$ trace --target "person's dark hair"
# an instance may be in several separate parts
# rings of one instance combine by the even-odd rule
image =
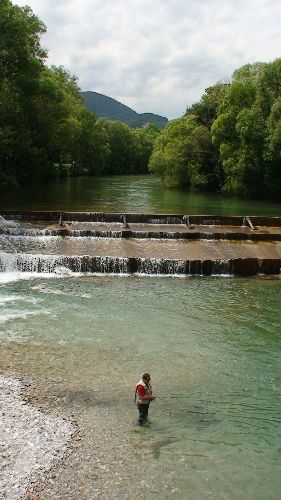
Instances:
[[[148,374],[147,372],[143,374],[142,379],[146,379],[149,378],[150,379],[151,378],[149,372]]]

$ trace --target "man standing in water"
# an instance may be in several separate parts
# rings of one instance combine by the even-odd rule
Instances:
[[[151,377],[149,373],[144,373],[141,380],[136,384],[135,399],[139,412],[139,425],[143,426],[143,425],[147,420],[149,406],[151,401],[154,401],[156,398],[156,396],[152,394],[152,388],[150,384]]]

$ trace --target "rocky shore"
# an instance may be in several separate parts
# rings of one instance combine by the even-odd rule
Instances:
[[[33,488],[33,484],[43,478],[44,474],[63,458],[72,437],[75,433],[75,427],[68,421],[58,416],[51,414],[46,414],[29,404],[28,398],[23,398],[23,384],[15,378],[0,376],[0,409],[1,456],[0,496],[6,500],[14,500],[33,496],[31,492]]]
[[[2,455],[0,487],[0,497],[6,500],[75,500],[79,498],[87,500],[133,500],[141,495],[146,500],[150,498],[164,498],[177,497],[180,490],[169,484],[171,471],[165,466],[161,471],[166,477],[164,493],[154,485],[155,479],[158,475],[159,460],[154,460],[150,467],[150,472],[144,482],[142,470],[139,466],[158,454],[163,442],[153,438],[146,429],[140,430],[133,425],[124,425],[123,419],[117,419],[122,411],[121,406],[116,413],[109,411],[110,401],[96,401],[94,406],[88,396],[84,395],[71,406],[71,413],[61,400],[47,401],[52,382],[43,386],[38,378],[36,382],[31,378],[18,379],[10,375],[0,376],[0,404],[1,408],[0,429],[2,440]],[[126,423],[133,420],[124,407],[124,416]],[[141,494],[144,487],[147,494]]]

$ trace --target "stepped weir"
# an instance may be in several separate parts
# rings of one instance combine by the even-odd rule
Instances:
[[[280,274],[281,262],[281,217],[199,215],[110,213],[72,212],[6,211],[0,213],[0,272],[29,272],[48,273],[59,272],[63,269],[78,273],[142,274],[163,275],[238,275],[247,276],[259,274]]]

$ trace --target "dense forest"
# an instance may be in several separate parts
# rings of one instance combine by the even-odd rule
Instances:
[[[127,173],[145,173],[149,170],[160,177],[167,187],[216,192],[220,191],[240,197],[281,200],[281,58],[269,63],[249,64],[235,71],[230,83],[219,83],[207,89],[199,101],[188,108],[184,116],[168,123],[163,132],[154,125],[141,128],[131,128],[122,122],[99,118],[85,106],[76,78],[62,67],[48,67],[46,63],[47,53],[41,46],[40,37],[47,29],[30,8],[14,6],[10,0],[1,0],[0,7],[0,187],[19,186],[32,180],[39,182],[48,177],[71,175],[111,175]]]
[[[22,185],[32,179],[36,181],[53,176],[76,175],[86,174],[99,175],[147,172],[148,161],[152,151],[154,141],[159,132],[158,128],[152,125],[137,129],[132,129],[119,121],[100,120],[90,111],[86,107],[75,77],[71,76],[68,71],[61,67],[46,67],[47,52],[40,46],[40,38],[46,29],[43,23],[35,16],[30,8],[14,6],[10,0],[1,0],[0,8],[0,183],[2,187]]]
[[[234,72],[231,83],[225,84],[217,84],[207,89],[199,102],[187,109],[185,116],[169,123],[165,129],[157,139],[150,161],[150,170],[161,177],[166,187],[184,187],[195,190],[221,191],[239,197],[281,200],[281,58],[270,63],[258,63],[246,65]]]

